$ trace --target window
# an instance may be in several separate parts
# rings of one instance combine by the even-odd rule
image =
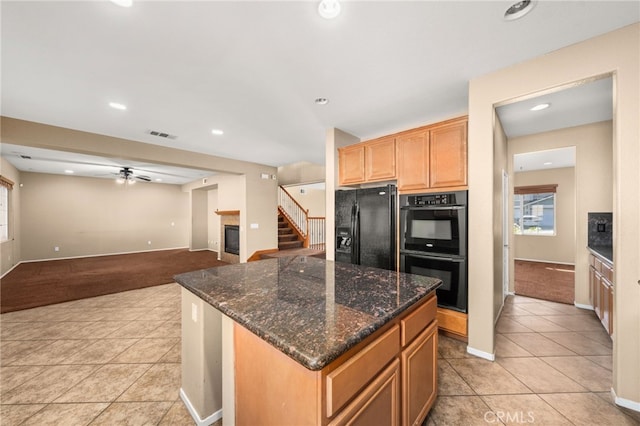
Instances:
[[[518,187],[514,188],[514,234],[519,235],[533,235],[552,236],[556,234],[555,225],[555,198],[557,185],[537,185],[539,186]]]
[[[3,242],[9,240],[9,194],[13,187],[13,182],[1,176],[0,177],[0,242]]]

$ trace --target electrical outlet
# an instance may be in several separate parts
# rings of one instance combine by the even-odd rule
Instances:
[[[54,249],[55,252],[59,252],[59,247],[57,246],[55,246]]]
[[[259,224],[257,223],[251,223],[250,226],[251,229],[259,229]]]
[[[197,306],[195,303],[192,303],[192,310],[191,314],[192,320],[193,322],[197,322],[198,315],[198,311]]]
[[[597,226],[597,232],[605,232],[606,230],[606,224],[604,223],[598,223]]]

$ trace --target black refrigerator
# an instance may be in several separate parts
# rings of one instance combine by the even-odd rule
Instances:
[[[396,201],[397,195],[395,184],[381,187],[350,190],[339,190],[335,192],[335,213],[336,239],[335,260],[337,261],[392,270],[396,270]]]

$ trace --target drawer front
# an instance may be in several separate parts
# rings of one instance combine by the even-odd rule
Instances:
[[[602,275],[608,280],[608,281],[613,282],[613,270],[610,266],[603,262],[601,268]]]
[[[594,261],[594,268],[595,268],[597,272],[601,273],[602,271],[602,263],[599,259],[595,258]]]
[[[335,370],[328,374],[326,378],[327,408],[327,417],[331,417],[335,414],[359,391],[366,385],[397,355],[400,350],[400,327],[396,325]]]
[[[391,363],[389,367],[377,376],[373,382],[355,398],[353,402],[346,407],[328,426],[340,426],[344,425],[357,426],[383,425],[396,426],[400,425],[400,412],[399,408],[400,394],[400,364],[397,359]]]
[[[408,344],[424,329],[436,318],[437,304],[437,300],[435,296],[431,296],[428,301],[423,304],[401,320],[401,343],[403,347]]]

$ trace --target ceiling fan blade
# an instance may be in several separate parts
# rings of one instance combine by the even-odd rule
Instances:
[[[139,175],[137,175],[134,177],[142,181],[149,182],[151,181],[151,178],[147,176]]]

